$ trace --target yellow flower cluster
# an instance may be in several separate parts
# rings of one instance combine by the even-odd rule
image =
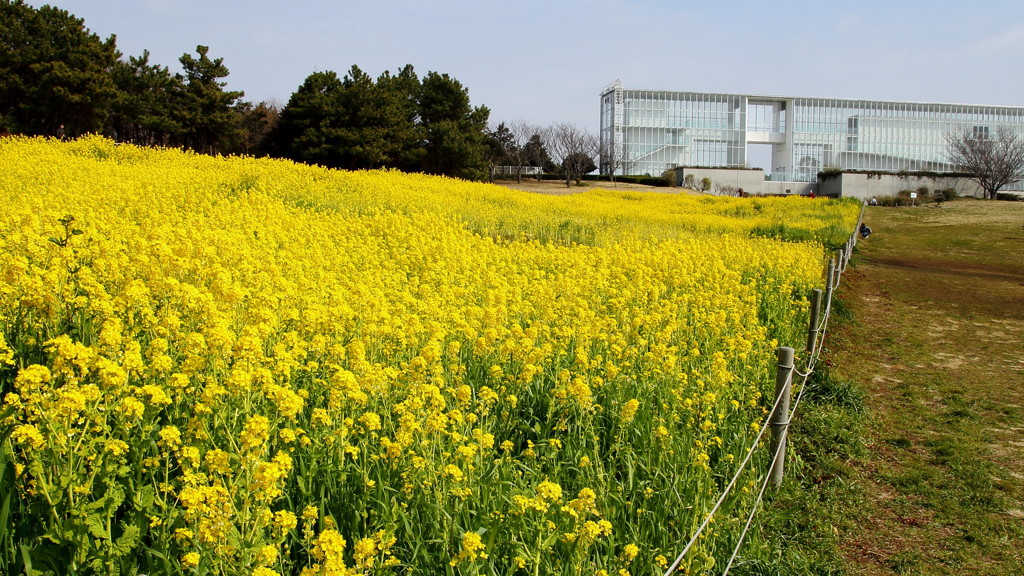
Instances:
[[[179,151],[137,148],[94,137],[71,141],[0,138],[0,332],[0,439],[17,472],[10,536],[21,559],[60,546],[76,566],[144,573],[262,574],[363,574],[432,573],[612,573],[670,556],[755,433],[774,374],[774,348],[803,341],[810,290],[822,284],[823,245],[843,241],[856,220],[856,203],[786,199],[724,199],[598,191],[563,197],[533,195],[489,185],[387,171],[341,172],[271,160],[208,157]],[[749,501],[739,498],[723,516],[738,515]],[[699,554],[717,551],[713,538],[704,540]]]
[[[466,532],[462,538],[462,548],[458,555],[450,561],[450,565],[455,566],[464,561],[474,561],[479,558],[486,559],[488,555],[484,551],[485,547],[480,536],[477,532]]]

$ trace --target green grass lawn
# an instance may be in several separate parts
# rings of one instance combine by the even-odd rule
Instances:
[[[780,574],[964,574],[1013,575],[1024,573],[1024,315],[1024,203],[962,200],[936,207],[868,209],[864,218],[875,234],[858,244],[858,251],[837,293],[840,300],[827,341],[824,370],[816,374],[811,400],[797,417],[792,432],[794,472],[767,508],[761,528],[777,534]]]

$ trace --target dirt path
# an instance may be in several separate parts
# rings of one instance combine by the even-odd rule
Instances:
[[[865,390],[869,413],[867,460],[857,464],[856,482],[867,506],[850,512],[860,528],[841,535],[843,553],[855,574],[1024,574],[1024,204],[964,200],[937,208],[869,209],[865,219],[876,233],[858,245],[860,252],[838,292],[856,319],[833,332],[829,347],[839,376],[856,382]]]

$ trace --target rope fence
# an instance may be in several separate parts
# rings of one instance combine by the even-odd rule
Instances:
[[[733,566],[761,504],[769,483],[776,490],[781,487],[784,472],[785,452],[788,429],[795,416],[817,362],[824,347],[825,336],[832,308],[833,294],[840,284],[857,242],[858,234],[865,210],[862,206],[854,231],[834,257],[830,257],[825,273],[826,286],[824,294],[821,289],[813,289],[810,301],[810,316],[806,349],[807,360],[803,371],[796,369],[794,359],[794,348],[780,346],[777,350],[778,361],[776,378],[775,401],[746,454],[720,496],[674,561],[665,571],[664,576],[669,576],[674,573],[703,533],[732,491],[759,446],[766,431],[771,430],[771,439],[769,451],[771,467],[762,480],[760,488],[740,535],[722,574],[727,575]],[[797,395],[790,408],[790,397],[794,373],[801,378]]]

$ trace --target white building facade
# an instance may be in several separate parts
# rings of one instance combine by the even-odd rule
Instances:
[[[887,172],[918,171],[950,172],[957,169],[948,162],[945,134],[967,128],[980,135],[994,134],[998,126],[1008,126],[1024,139],[1024,107],[992,106],[745,95],[625,89],[618,80],[601,91],[601,173],[658,175],[677,166],[725,167],[747,167],[749,145],[769,145],[771,151],[770,180],[811,183],[823,168]]]

